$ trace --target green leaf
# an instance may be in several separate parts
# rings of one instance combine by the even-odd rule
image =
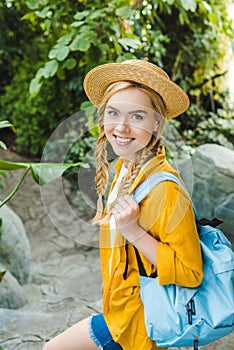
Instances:
[[[0,129],[7,128],[9,127],[13,129],[14,131],[14,127],[13,126],[9,121],[5,120],[4,121],[0,121]]]
[[[45,67],[44,68],[44,74],[43,74],[46,79],[50,77],[53,77],[56,73],[58,68],[58,64],[57,60],[53,59],[55,60],[52,60],[46,63]]]
[[[108,8],[110,9],[110,7],[108,7],[94,11],[91,11],[89,15],[88,21],[91,23],[92,22],[99,22],[101,18],[102,19],[106,17],[105,16],[109,13]]]
[[[197,4],[195,0],[181,0],[181,4],[183,8],[187,11],[189,11],[189,10],[193,12],[195,12],[197,7]]]
[[[37,16],[38,17],[43,19],[47,17],[48,15],[49,9],[50,11],[50,6],[46,6],[42,11],[35,11],[35,13]]]
[[[39,81],[42,76],[43,78],[44,74],[44,67],[40,67],[42,68],[39,68],[36,74],[35,78]]]
[[[115,12],[117,16],[124,17],[130,17],[132,12],[130,6],[125,6],[121,7],[117,9],[116,10]]]
[[[70,45],[71,52],[72,51],[80,51],[84,52],[88,51],[89,48],[91,44],[91,42],[88,37],[86,37],[82,34],[75,37],[75,38]]]
[[[7,197],[0,203],[0,207],[7,203],[15,194],[21,185],[25,177],[30,169],[33,179],[40,185],[44,185],[62,176],[65,171],[72,167],[82,166],[82,162],[65,164],[61,163],[33,163],[23,162],[19,163],[3,161],[0,160],[0,171],[13,171],[17,170],[24,169],[24,171],[16,185]]]
[[[9,162],[1,160],[0,161],[0,170],[7,171],[13,171],[22,169],[27,168],[28,168],[30,163],[23,163]]]
[[[121,57],[120,55],[116,61],[117,62],[123,62],[127,60],[134,59],[138,58],[133,54],[129,52],[126,53],[124,53]]]
[[[9,128],[9,126],[12,130],[13,131],[15,132],[15,130],[12,124],[10,123],[6,120],[2,121],[0,121],[0,129],[7,128]],[[7,147],[5,143],[1,140],[0,141],[0,148],[5,149],[3,150],[7,150]]]
[[[7,150],[7,148],[6,144],[2,141],[0,139],[0,148],[1,148],[5,150]]]
[[[220,20],[220,17],[218,12],[213,12],[208,14],[208,18],[211,23],[215,25],[219,25],[218,24]]]
[[[30,83],[29,90],[30,94],[34,97],[38,94],[41,88],[42,84],[42,82],[41,82],[36,78],[38,77],[36,77],[32,79]]]
[[[65,47],[60,48],[57,53],[56,57],[59,61],[63,61],[69,54],[70,51],[68,46],[63,46]]]
[[[60,46],[56,45],[49,53],[49,58],[51,59],[55,59],[55,57],[58,61],[62,61],[68,56],[69,52],[70,51],[68,46]]]
[[[76,21],[72,23],[71,26],[72,27],[78,28],[78,27],[82,26],[85,22],[86,21]]]
[[[72,58],[70,58],[66,60],[63,65],[63,68],[65,68],[69,70],[71,70],[75,67],[77,63],[76,59]]]
[[[212,11],[212,7],[211,9],[210,3],[209,5],[206,1],[202,1],[201,5],[200,6],[202,5],[204,9],[205,7],[206,11],[211,13]]]
[[[73,164],[53,163],[34,163],[30,164],[31,171],[33,178],[38,184],[43,185],[47,184],[56,179],[62,176],[64,172],[68,169],[72,167],[79,166],[81,165],[80,161],[79,163]]]
[[[185,12],[180,12],[179,15],[179,21],[182,27],[185,23],[189,25],[190,21],[189,20],[188,13],[184,11]]]
[[[27,20],[31,22],[34,21],[35,17],[35,12],[30,12],[21,17],[21,20]]]
[[[80,20],[84,18],[89,15],[89,11],[84,11],[82,12],[78,12],[74,15],[74,19],[79,21]]]
[[[58,49],[55,47],[53,47],[50,51],[48,55],[49,59],[53,59],[56,58],[57,52]]]
[[[51,29],[52,23],[51,19],[50,18],[46,18],[48,19],[45,19],[44,24],[42,26],[44,31],[49,31]]]
[[[26,4],[28,7],[29,8],[32,10],[34,10],[38,8],[39,6],[39,2],[36,0],[29,0],[25,2],[27,3]]]
[[[90,108],[94,108],[93,112],[95,112],[96,109],[90,101],[85,101],[83,102],[82,102],[80,106],[81,110],[85,110]]]
[[[0,263],[0,283],[2,281],[4,276],[7,271],[4,267],[4,265],[3,267]],[[0,345],[0,350],[3,349]]]
[[[118,40],[118,43],[122,46],[127,50],[129,46],[130,47],[134,49],[138,49],[141,44],[142,43],[138,40],[140,39],[131,38],[122,38]]]
[[[73,36],[73,33],[68,33],[70,34],[67,34],[63,36],[58,39],[57,44],[59,46],[64,46],[69,44]]]

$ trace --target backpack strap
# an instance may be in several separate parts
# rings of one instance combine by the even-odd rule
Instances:
[[[136,255],[139,272],[140,275],[143,276],[148,277],[148,276],[145,269],[139,253],[139,252],[135,246],[133,244],[133,247],[135,251],[135,255]],[[125,248],[126,258],[125,267],[123,275],[123,279],[126,280],[128,275],[129,256],[128,253],[128,242],[125,243]],[[156,277],[157,277],[157,270],[156,273],[153,273],[149,276],[153,278]]]
[[[184,186],[181,182],[176,176],[171,173],[161,171],[163,172],[157,172],[153,174],[145,180],[138,186],[133,194],[133,196],[134,200],[138,203],[157,185],[162,182],[167,181],[171,181],[177,183],[187,194],[187,191]]]
[[[134,246],[133,245],[135,252],[136,256],[139,270],[140,276],[143,276],[147,277],[147,274],[142,261],[139,253],[136,247]]]
[[[147,195],[155,186],[164,181],[171,181],[179,185],[182,190],[186,193],[188,194],[188,192],[184,185],[176,176],[171,173],[162,171],[163,172],[157,172],[153,174],[145,180],[137,187],[135,191],[132,195],[134,199],[137,203],[140,203],[142,199],[144,199]],[[200,219],[198,213],[193,203],[192,202],[193,209],[197,223]]]
[[[223,223],[223,221],[217,218],[214,218],[211,220],[204,218],[200,219],[198,222],[197,220],[197,224],[204,226],[207,226],[208,225],[214,228],[215,228],[221,224]]]

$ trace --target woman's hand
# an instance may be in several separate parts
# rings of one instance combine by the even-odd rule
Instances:
[[[139,250],[153,265],[157,266],[156,258],[157,254],[157,249],[159,242],[141,227],[138,222],[140,211],[140,207],[133,198],[129,194],[119,198],[118,202],[114,206],[111,211],[115,218],[117,228],[123,236]]]
[[[140,211],[139,205],[137,203],[130,195],[125,195],[120,197],[115,205],[112,209],[111,212],[114,216],[116,223],[117,228],[120,232],[129,242],[133,242],[141,237],[144,232],[140,226],[138,222]]]

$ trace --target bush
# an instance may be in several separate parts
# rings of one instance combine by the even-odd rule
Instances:
[[[11,43],[15,50],[7,44],[7,40],[2,40],[3,49],[0,53],[0,64],[3,74],[3,85],[0,93],[1,113],[0,120],[8,119],[16,126],[18,151],[36,156],[40,156],[48,138],[61,121],[78,111],[80,106],[86,99],[83,90],[83,79],[88,70],[101,63],[120,61],[131,58],[146,58],[164,68],[173,80],[186,90],[191,100],[191,109],[177,120],[176,125],[191,147],[207,142],[213,142],[232,147],[233,143],[233,127],[232,120],[233,112],[228,109],[222,82],[225,77],[223,69],[223,58],[227,50],[228,40],[234,38],[232,25],[228,17],[227,8],[228,0],[208,0],[204,1],[196,0],[183,1],[171,0],[138,1],[118,0],[100,2],[96,0],[78,2],[63,0],[59,2],[50,0],[29,1],[23,0],[15,1],[0,3],[0,22],[6,25],[1,27],[7,39],[11,38]],[[80,139],[72,148],[71,153],[72,157],[81,156],[93,141],[93,134],[86,133],[88,140]],[[10,59],[13,69],[4,69],[4,62]],[[81,129],[90,121],[84,118],[83,125],[78,125]],[[21,40],[16,41],[12,39],[12,33]],[[14,17],[14,23],[9,19]]]

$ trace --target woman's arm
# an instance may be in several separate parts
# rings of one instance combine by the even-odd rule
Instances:
[[[173,183],[167,182],[166,186],[157,186],[157,189],[153,190],[141,209],[141,216],[139,221],[140,207],[131,196],[127,195],[120,198],[112,212],[115,218],[117,227],[121,234],[141,252],[143,256],[155,266],[157,266],[159,281],[160,284],[168,284],[173,283],[189,287],[195,287],[201,283],[203,277],[201,249],[193,213],[190,200],[183,195],[185,194],[178,190],[178,185]],[[160,199],[160,191],[164,197]],[[162,203],[161,207],[158,203]]]
[[[176,284],[192,288],[197,286],[201,283],[203,276],[201,248],[191,201],[187,194],[179,188],[177,184],[168,181],[158,185],[150,192],[148,197],[141,203],[141,214],[139,224],[149,233],[159,241],[156,257],[157,261],[157,271],[160,284]]]

